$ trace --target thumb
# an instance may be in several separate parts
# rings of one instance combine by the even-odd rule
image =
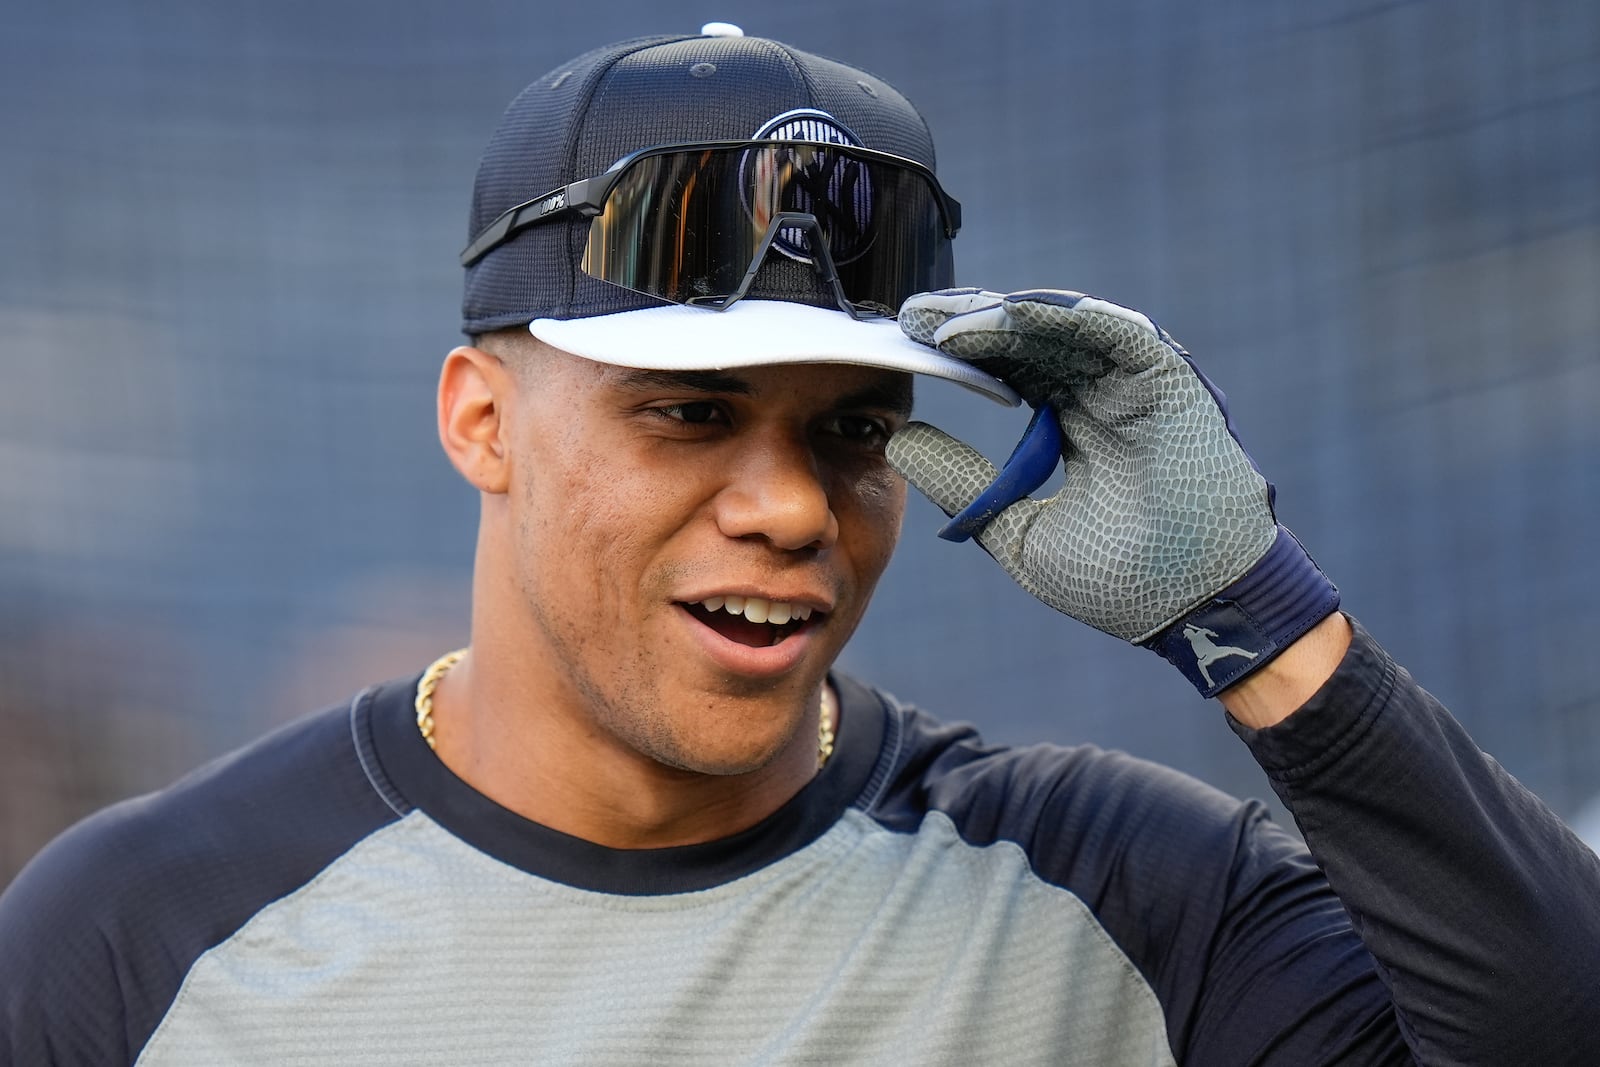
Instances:
[[[956,515],[978,498],[1000,473],[997,467],[971,446],[924,422],[910,422],[891,438],[887,446],[887,458],[897,472],[948,515]],[[1026,498],[1009,506],[977,534],[977,540],[1013,577],[1019,577],[1023,534],[1041,503]]]

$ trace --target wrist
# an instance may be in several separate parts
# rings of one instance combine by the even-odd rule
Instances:
[[[1351,644],[1352,630],[1344,615],[1336,611],[1323,619],[1267,664],[1220,692],[1218,698],[1230,716],[1242,725],[1258,729],[1278,724],[1304,705],[1329,679],[1342,661]]]
[[[1144,644],[1176,666],[1204,697],[1210,698],[1266,667],[1314,627],[1338,610],[1339,593],[1288,529],[1278,525],[1274,543],[1243,575],[1182,615]]]

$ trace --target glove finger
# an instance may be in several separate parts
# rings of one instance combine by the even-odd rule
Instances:
[[[886,457],[895,469],[947,515],[954,516],[974,501],[1000,473],[996,466],[969,445],[926,423],[910,422],[889,440]],[[976,539],[1015,580],[1031,588],[1021,569],[1024,534],[1043,504],[1026,498],[1004,509],[977,534]]]
[[[1060,404],[1084,382],[1112,368],[1105,356],[1078,346],[1071,332],[1077,326],[1073,320],[1066,320],[1067,329],[1053,333],[1043,329],[1025,329],[1011,313],[1010,301],[980,307],[961,314],[949,316],[935,332],[932,340],[941,352],[967,362],[1005,381],[1033,405],[1052,400]]]
[[[913,295],[902,304],[898,317],[901,329],[910,339],[934,347],[933,335],[951,317],[983,307],[1000,305],[1004,295],[973,288],[955,288]]]
[[[1063,291],[1043,290],[1009,295],[1004,307],[1017,329],[1047,337],[1070,333],[1080,350],[1071,362],[1077,377],[1072,387],[1076,402],[1096,418],[1118,427],[1132,425],[1131,420],[1149,414],[1157,404],[1198,415],[1202,413],[1201,396],[1208,394],[1229,436],[1239,438],[1230,418],[1227,396],[1209,379],[1182,346],[1145,314],[1101,299]]]
[[[1116,368],[1135,375],[1157,366],[1175,367],[1183,362],[1183,349],[1143,313],[1099,298],[1068,291],[1040,290],[1008,295],[1004,307],[1017,329],[1025,333],[1055,338],[1075,349],[1105,357]]]

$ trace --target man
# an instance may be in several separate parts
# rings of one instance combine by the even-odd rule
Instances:
[[[1219,1064],[1587,1062],[1582,1026],[1600,1016],[1600,864],[1543,807],[1470,743],[1458,725],[1337,610],[1337,592],[1271,512],[1271,490],[1233,438],[1218,395],[1173,341],[1140,313],[1060,289],[1008,296],[950,286],[959,207],[936,183],[927,128],[902,96],[872,75],[715,24],[698,36],[637,39],[580,56],[532,85],[506,113],[481,165],[464,263],[466,345],[446,357],[438,389],[441,444],[481,499],[470,647],[73,829],[36,860],[0,902],[0,1051],[13,1063],[741,1062]],[[1175,773],[1095,749],[995,749],[830,669],[894,549],[904,502],[903,474],[953,516],[948,536],[975,538],[1025,588],[1065,613],[1159,652],[1223,705],[1304,830],[1311,855],[1261,814]],[[931,427],[909,422],[912,372],[943,376],[1039,412],[1004,473]],[[1025,499],[1065,456],[1066,487],[1048,502]]]

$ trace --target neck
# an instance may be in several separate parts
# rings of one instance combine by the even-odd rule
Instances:
[[[836,716],[837,700],[822,698],[793,743],[773,763],[743,775],[709,775],[667,766],[605,739],[558,703],[517,698],[528,691],[497,677],[488,657],[475,643],[473,651],[440,679],[434,695],[435,753],[458,777],[497,803],[523,817],[569,835],[614,849],[669,848],[719,839],[751,827],[778,809],[814,776],[818,760],[817,723],[823,715]]]

